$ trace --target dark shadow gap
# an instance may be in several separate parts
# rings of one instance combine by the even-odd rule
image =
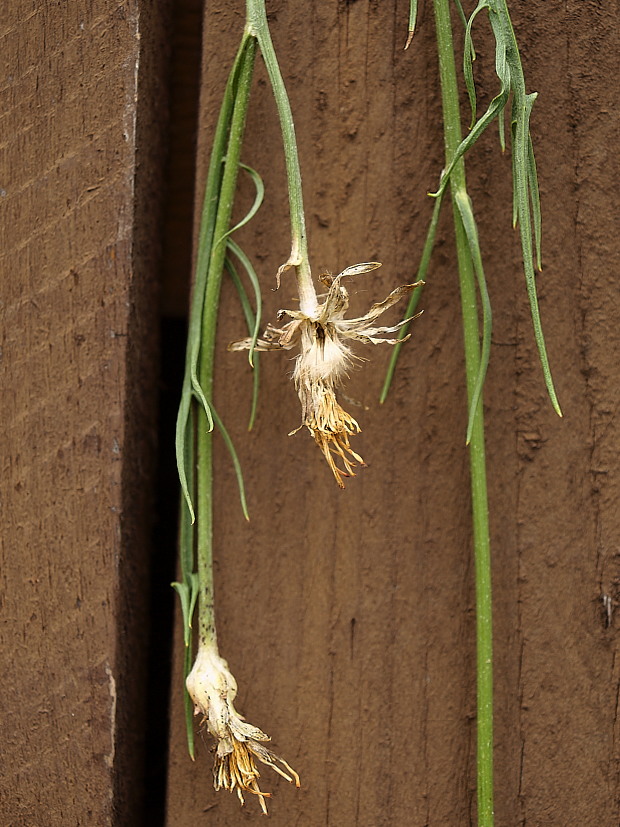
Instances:
[[[145,822],[149,827],[161,827],[165,825],[172,654],[175,596],[170,584],[176,578],[177,536],[179,495],[174,446],[174,432],[183,374],[186,331],[186,320],[167,317],[161,320],[161,369],[158,430],[159,446],[153,548],[150,571],[150,635],[148,675],[145,785],[146,789]]]
[[[170,585],[177,577],[177,545],[179,490],[175,456],[175,426],[184,370],[188,304],[191,274],[197,124],[199,107],[203,0],[175,0],[172,8],[169,86],[169,124],[162,248],[160,303],[160,361],[157,477],[150,574],[150,613],[147,708],[144,823],[150,827],[164,827],[166,823],[166,806],[169,744],[169,717],[175,608],[175,595]]]

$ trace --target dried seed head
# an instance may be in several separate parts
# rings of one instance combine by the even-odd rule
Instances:
[[[215,646],[200,646],[191,672],[186,679],[187,689],[194,704],[194,713],[202,716],[202,722],[216,741],[214,764],[214,786],[216,790],[223,789],[236,792],[241,804],[245,803],[244,792],[258,796],[262,811],[267,814],[266,800],[271,794],[261,790],[258,783],[260,776],[257,761],[268,766],[288,781],[300,787],[299,776],[287,763],[263,744],[271,739],[259,729],[247,723],[234,707],[234,699],[237,693],[237,684],[225,660],[220,657]]]
[[[338,403],[335,393],[348,373],[354,357],[346,341],[351,340],[375,344],[381,343],[396,344],[400,340],[383,337],[387,333],[395,332],[412,319],[407,319],[391,327],[375,326],[376,320],[383,312],[424,282],[418,282],[401,286],[392,291],[384,301],[373,304],[366,315],[351,319],[344,318],[349,303],[348,292],[342,284],[342,279],[371,271],[380,266],[378,262],[368,262],[348,268],[335,277],[325,273],[320,280],[329,288],[324,302],[318,306],[315,315],[309,316],[299,311],[281,310],[277,318],[288,316],[291,320],[280,328],[268,325],[263,338],[256,342],[256,350],[290,349],[299,346],[293,377],[302,407],[302,425],[307,427],[326,459],[339,486],[344,488],[343,477],[353,476],[356,464],[364,465],[362,458],[350,448],[349,437],[360,432],[359,424]],[[231,350],[248,349],[251,345],[251,339],[245,339],[230,346]]]

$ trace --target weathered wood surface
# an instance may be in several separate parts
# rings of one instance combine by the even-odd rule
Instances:
[[[404,352],[393,395],[382,409],[376,401],[388,353],[364,352],[371,361],[351,377],[348,394],[370,408],[358,412],[364,432],[356,443],[370,465],[340,493],[305,432],[287,438],[299,417],[288,360],[271,353],[262,358],[263,393],[256,431],[245,433],[250,386],[246,359],[224,350],[245,328],[230,288],[225,290],[218,367],[218,407],[233,431],[245,470],[252,520],[247,526],[239,513],[233,475],[223,448],[217,459],[216,596],[221,648],[239,682],[239,710],[274,737],[274,746],[303,776],[299,793],[265,774],[273,825],[433,825],[443,827],[475,823],[475,667],[473,594],[460,316],[450,223],[444,220],[414,336]],[[617,120],[618,8],[594,3],[535,3],[513,5],[529,88],[540,92],[532,122],[542,188],[545,270],[539,280],[542,316],[565,419],[557,419],[545,397],[524,289],[517,236],[510,231],[509,158],[499,155],[496,133],[485,137],[467,164],[496,318],[486,399],[495,599],[497,825],[618,825],[619,818],[617,698],[619,679],[616,609],[619,597],[618,421],[620,346]],[[357,3],[270,3],[272,30],[296,115],[314,271],[378,258],[385,266],[360,284],[359,309],[411,277],[418,260],[431,206],[424,193],[436,183],[442,164],[441,122],[431,3],[423,4],[414,46],[403,54],[408,4]],[[288,278],[278,295],[269,293],[277,267],[288,255],[288,214],[276,112],[259,62],[243,159],[266,179],[267,202],[242,237],[260,272],[267,298],[266,319],[290,302],[294,287]],[[167,825],[232,825],[259,815],[255,800],[240,812],[236,797],[212,791],[208,739],[192,765],[185,752],[180,694],[174,688]],[[203,176],[217,107],[243,22],[243,3],[215,2],[206,6],[199,165]],[[485,104],[497,89],[490,39],[481,36],[477,65]]]
[[[153,242],[159,206],[160,137],[166,88],[161,84],[161,12],[165,4],[141,14],[140,3],[97,0],[50,3],[10,0],[0,10],[0,289],[2,338],[1,385],[2,528],[1,532],[2,622],[0,626],[2,767],[0,823],[12,827],[52,827],[62,825],[140,824],[145,650],[147,637],[144,585],[154,447],[155,246]]]

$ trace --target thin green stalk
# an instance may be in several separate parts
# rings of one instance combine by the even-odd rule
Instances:
[[[493,692],[491,572],[483,408],[481,393],[479,402],[472,411],[470,451],[470,464],[476,591],[477,677],[477,794],[479,827],[493,827]],[[471,407],[476,392],[481,360],[476,292],[476,275],[469,241],[461,215],[458,199],[466,195],[465,163],[461,156],[454,166],[450,179],[453,208],[463,319],[468,400]],[[451,163],[461,143],[461,122],[449,0],[434,0],[444,123],[444,135],[447,166]]]
[[[291,266],[295,266],[301,311],[312,316],[316,311],[318,304],[316,293],[312,279],[308,251],[300,167],[293,118],[289,100],[279,66],[269,30],[264,0],[246,0],[246,31],[257,38],[270,80],[279,116],[283,139],[288,185],[292,244],[291,253],[288,260],[278,271],[278,287],[280,275]]]
[[[233,107],[227,151],[220,189],[209,262],[202,320],[199,371],[199,380],[208,401],[212,399],[217,315],[226,248],[225,239],[230,223],[254,63],[256,44],[255,38],[249,38],[241,59],[237,89]],[[205,410],[201,405],[198,409],[197,424],[197,500],[198,504],[197,539],[197,562],[199,593],[198,600],[198,632],[200,644],[216,643],[213,596],[212,536],[213,518],[212,434]]]

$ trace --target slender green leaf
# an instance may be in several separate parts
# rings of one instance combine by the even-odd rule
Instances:
[[[505,125],[506,109],[504,108],[498,115],[498,137],[500,145],[501,152],[504,153],[506,149],[505,130]]]
[[[251,347],[252,352],[258,333],[258,328],[256,318],[251,306],[247,293],[243,284],[231,259],[227,256],[226,261],[226,266],[237,289],[244,314],[250,335],[254,337]],[[255,421],[257,410],[259,387],[259,355],[256,351],[254,355],[254,361],[250,363],[253,369],[253,390],[250,417],[248,427],[248,431],[252,430]],[[258,292],[257,303],[260,309],[260,289]],[[229,246],[232,244],[229,239]],[[258,288],[258,282],[256,284]]]
[[[184,643],[186,647],[190,645],[190,587],[187,583],[174,581],[169,585],[176,591],[179,597],[181,606],[183,623]]]
[[[254,216],[262,204],[264,197],[264,183],[259,173],[247,165],[240,163],[239,166],[249,174],[255,186],[255,198],[253,203],[248,212],[240,222],[226,232],[216,243],[219,244],[248,223]]]
[[[562,415],[551,374],[540,317],[535,278],[532,244],[532,227],[530,218],[529,171],[528,165],[529,143],[529,118],[536,95],[526,95],[524,101],[523,111],[515,126],[513,151],[516,157],[515,163],[518,219],[527,291],[529,299],[534,332],[546,386],[552,404],[558,415]]]
[[[178,472],[183,496],[187,505],[192,523],[195,521],[195,514],[192,501],[192,495],[188,483],[186,465],[186,441],[187,437],[188,421],[190,413],[192,396],[191,391],[187,390],[184,384],[179,410],[177,417],[175,437],[175,447]]]
[[[192,669],[193,659],[193,654],[191,646],[187,646],[184,651],[183,687],[184,709],[184,715],[186,726],[186,730],[188,747],[188,751],[191,759],[195,761],[195,741],[193,723],[193,716],[194,712],[192,700],[186,688],[186,679]]]
[[[538,184],[537,173],[532,141],[530,136],[528,140],[528,178],[529,192],[531,201],[532,217],[534,232],[534,237],[536,256],[536,264],[538,271],[542,270],[541,251],[541,216],[540,197]]]
[[[216,426],[220,432],[232,459],[233,464],[237,480],[241,505],[245,519],[249,521],[249,513],[248,511],[243,478],[240,462],[231,438],[221,419],[213,407],[212,411]]]
[[[464,28],[466,28],[467,24],[467,19],[461,0],[454,0],[454,4],[456,7],[459,16]]]
[[[463,61],[463,70],[466,87],[470,103],[471,115],[470,129],[475,125],[477,106],[475,85],[473,74],[473,62],[476,58],[471,32],[474,21],[478,13],[489,6],[486,0],[481,0],[468,21],[465,21],[466,30],[465,35]],[[458,3],[461,13],[463,13],[460,3]]]
[[[228,255],[225,260],[225,265],[238,293],[242,310],[244,314],[250,335],[253,333],[255,326],[255,316],[250,303],[247,292],[235,266]]]
[[[252,342],[249,351],[249,361],[251,366],[253,366],[254,355],[256,342],[259,334],[262,316],[262,297],[259,280],[251,261],[239,245],[231,239],[229,239],[228,246],[244,267],[254,291],[255,307],[256,308],[253,328],[250,332],[252,338]]]
[[[494,119],[502,111],[505,106],[509,96],[509,87],[502,86],[500,92],[491,102],[486,112],[478,120],[471,129],[468,135],[464,138],[451,162],[442,176],[439,188],[436,192],[429,194],[433,197],[438,197],[446,188],[455,165],[462,156],[470,149],[480,136]]]
[[[180,507],[180,523],[179,538],[181,573],[183,581],[187,582],[195,568],[194,529],[193,530],[194,515],[189,505],[193,501],[195,494],[195,413],[194,409],[190,407],[188,427],[185,434],[185,443],[183,447],[184,459],[184,466],[186,470],[186,480],[189,491],[189,497],[181,498]]]
[[[465,231],[473,264],[477,279],[483,313],[483,324],[482,345],[478,369],[470,404],[466,443],[470,443],[477,408],[480,400],[488,366],[490,355],[492,324],[492,312],[485,278],[477,229],[470,198],[466,191],[456,191],[455,199]]]
[[[415,281],[425,281],[433,249],[440,211],[443,198],[443,194],[436,199]],[[403,344],[398,342],[393,349],[379,400],[381,404],[385,402],[392,382],[398,358]],[[411,319],[414,315],[424,288],[422,287],[412,293],[404,315],[405,319]],[[407,323],[398,331],[397,338],[402,340],[407,334],[410,325]]]
[[[252,431],[256,420],[258,405],[258,401],[260,385],[260,372],[259,368],[260,364],[259,355],[257,352],[255,355],[253,367],[253,383],[252,398],[249,422],[248,423],[248,431]]]

